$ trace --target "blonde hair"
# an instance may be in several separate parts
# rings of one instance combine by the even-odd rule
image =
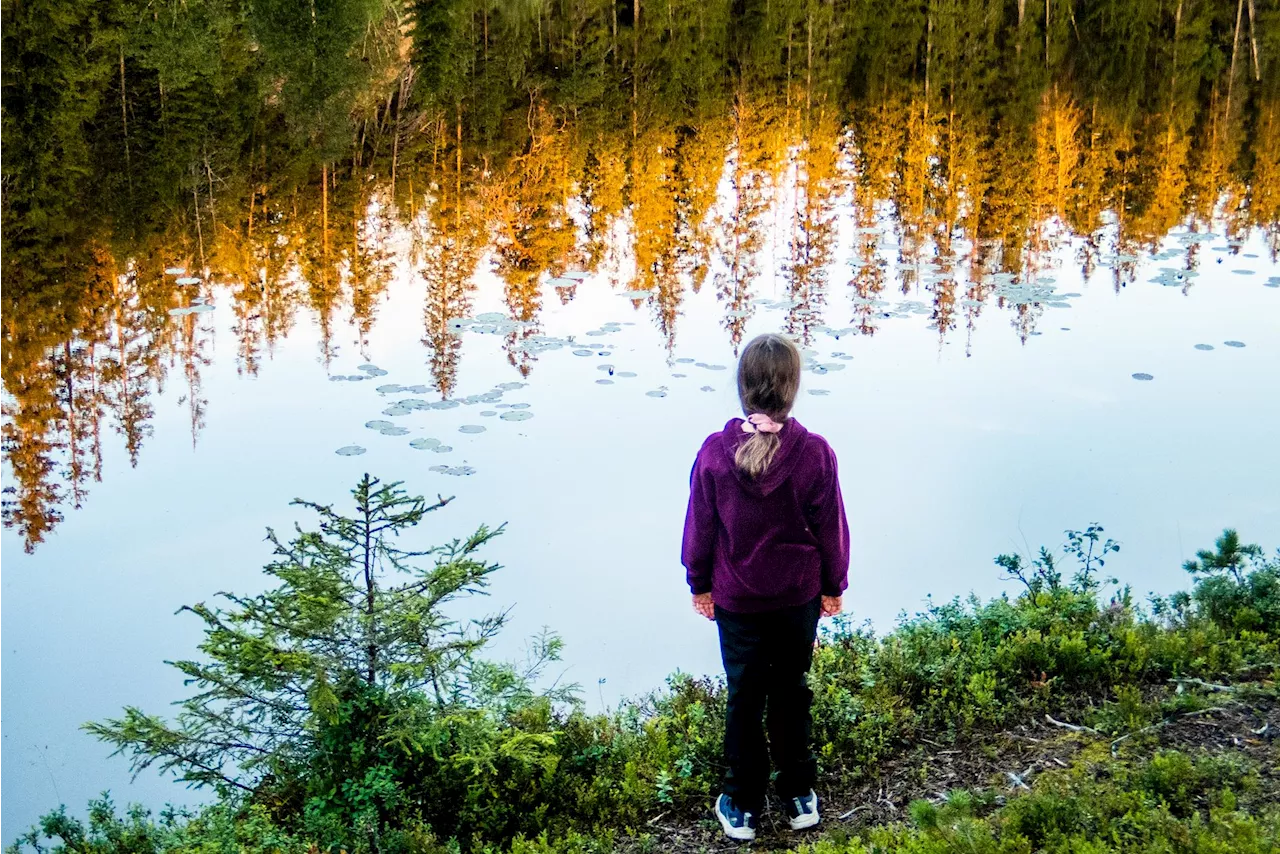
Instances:
[[[745,417],[759,412],[779,423],[784,423],[793,407],[799,388],[802,363],[801,353],[793,342],[779,334],[765,334],[752,339],[743,351],[739,361],[737,378],[739,398]],[[767,470],[780,446],[779,434],[756,430],[735,452],[735,463],[739,469],[756,479]]]

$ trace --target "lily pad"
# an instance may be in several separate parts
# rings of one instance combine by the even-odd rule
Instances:
[[[596,384],[603,385],[611,385],[615,383],[612,379],[603,378],[595,381]]]
[[[509,319],[500,312],[488,312],[476,316],[474,320],[480,323],[493,324],[504,323]]]
[[[380,431],[387,428],[391,428],[396,426],[391,422],[383,420],[372,420],[365,423],[366,428]]]
[[[371,373],[373,372],[382,370],[377,366],[371,363],[368,363],[357,366],[357,370],[359,370]]]
[[[382,410],[382,414],[393,417],[397,417],[411,414],[414,410],[411,408],[403,406],[399,404],[395,404]]]
[[[431,467],[427,470],[434,472],[440,473],[444,473],[448,471],[450,467],[446,465],[436,465]]]
[[[1131,375],[1133,379],[1141,381],[1150,381],[1154,379],[1152,375],[1145,373],[1140,372],[1138,373],[1134,373]]]
[[[638,376],[635,372],[627,371],[619,371],[614,374],[615,377],[622,378],[634,378]]]
[[[808,394],[816,396],[826,396],[830,394],[830,390],[826,389],[818,388],[808,389]]]
[[[622,293],[621,296],[635,301],[646,299],[651,296],[651,292],[647,290],[629,290]]]
[[[531,408],[531,405],[528,403],[514,403],[510,404],[508,408],[514,410],[523,410]]]
[[[715,391],[714,387],[707,385],[703,385],[700,390],[704,392],[713,392]]]
[[[501,420],[515,422],[524,421],[534,417],[534,413],[523,410],[509,410],[500,416]]]
[[[410,447],[421,450],[433,450],[441,446],[440,439],[422,437],[409,441]]]
[[[399,436],[409,434],[409,429],[395,425],[383,428],[379,431],[382,435],[393,436]]]
[[[475,469],[469,466],[456,466],[447,468],[443,473],[450,476],[468,476],[475,473]]]
[[[498,412],[495,410],[485,410],[480,412],[481,417],[492,417],[498,415]]]
[[[198,285],[201,281],[201,279],[197,277],[187,276],[176,278],[175,284],[182,286]]]
[[[485,432],[486,428],[480,425],[463,425],[459,427],[459,432],[465,434],[477,434]]]
[[[376,391],[381,394],[394,394],[403,392],[407,390],[402,386],[398,384],[385,384],[376,388]]]
[[[573,355],[583,357],[594,355],[594,351],[586,349],[577,349],[573,351]]]
[[[657,389],[646,392],[646,396],[654,398],[663,398],[667,396],[667,391],[663,389]]]
[[[361,455],[366,453],[366,449],[357,445],[349,445],[340,448],[335,451],[336,455],[349,456]]]
[[[434,452],[442,454],[452,452],[453,448],[451,446],[440,444],[430,449]]]
[[[1243,348],[1246,346],[1244,342],[1233,340],[1223,341],[1224,346],[1235,348]]]
[[[168,315],[173,317],[184,316],[192,313],[194,311],[189,307],[172,308],[168,311]]]
[[[674,360],[675,363],[682,364],[692,364],[696,361],[692,358],[686,357],[682,357]]]
[[[165,274],[173,276],[180,276],[186,273],[186,267],[178,267],[173,267],[165,268]]]
[[[1194,345],[1194,349],[1202,351],[1211,351],[1215,349],[1213,345],[1205,344],[1202,343]]]
[[[528,383],[520,382],[507,382],[496,385],[495,388],[505,391],[515,390],[526,387]]]

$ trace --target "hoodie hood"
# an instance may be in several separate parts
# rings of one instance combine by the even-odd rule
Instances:
[[[759,478],[754,479],[737,467],[734,458],[738,448],[752,435],[743,431],[744,418],[733,418],[726,425],[721,435],[721,446],[736,477],[745,490],[753,494],[767,496],[788,480],[801,458],[808,430],[794,418],[788,418],[778,435],[781,444],[769,466]]]

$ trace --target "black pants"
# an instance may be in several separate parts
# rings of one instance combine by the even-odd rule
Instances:
[[[715,611],[728,687],[725,756],[728,767],[724,789],[743,810],[761,814],[768,784],[770,751],[777,771],[776,788],[780,797],[787,799],[808,794],[816,777],[816,762],[810,747],[812,693],[806,683],[820,612],[820,597],[806,604],[758,614],[735,614],[716,607]],[[764,720],[767,708],[768,742],[766,747]]]

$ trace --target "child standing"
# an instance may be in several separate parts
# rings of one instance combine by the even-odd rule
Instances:
[[[682,553],[695,611],[717,623],[728,691],[724,752],[729,772],[713,809],[726,834],[734,840],[754,840],[768,785],[770,751],[777,771],[776,787],[793,830],[811,827],[820,821],[814,783],[817,765],[809,744],[811,692],[806,683],[819,617],[839,614],[849,566],[849,532],[837,475],[836,457],[826,441],[790,416],[800,384],[801,355],[791,340],[772,334],[754,338],[743,351],[738,368],[738,392],[745,420],[735,418],[705,441],[693,466]],[[763,721],[768,710],[768,744]]]

